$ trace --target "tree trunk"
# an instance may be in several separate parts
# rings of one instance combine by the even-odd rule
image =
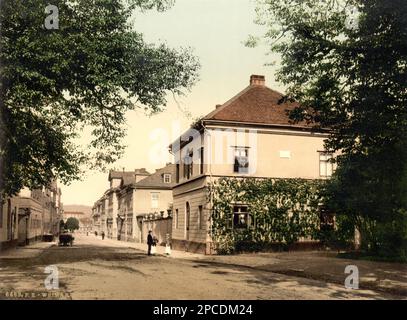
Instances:
[[[5,172],[5,167],[4,169],[5,161],[5,156],[6,136],[5,131],[4,110],[3,105],[2,96],[0,93],[0,217],[3,217],[3,204],[5,200],[3,196],[5,183],[4,184]]]
[[[4,184],[5,174],[5,155],[6,141],[6,137],[5,124],[6,126],[5,117],[4,94],[3,71],[3,64],[1,60],[1,52],[2,48],[0,42],[0,217],[3,218],[3,203],[5,199],[3,198],[4,193],[4,189],[5,183]],[[0,12],[2,12],[3,0],[0,0]],[[1,40],[2,34],[1,19],[0,22],[0,38]]]

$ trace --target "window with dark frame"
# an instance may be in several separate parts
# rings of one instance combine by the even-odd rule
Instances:
[[[190,151],[186,157],[184,159],[184,178],[185,178],[189,179],[193,174],[193,151]]]
[[[326,208],[321,208],[320,211],[320,230],[323,231],[331,231],[335,229],[335,215],[327,210]]]
[[[234,172],[237,173],[248,173],[249,165],[249,149],[246,147],[234,147]]]
[[[204,229],[205,225],[205,222],[203,207],[201,204],[199,207],[198,205],[198,228],[200,229]]]
[[[249,212],[248,207],[247,205],[234,205],[233,208],[233,229],[245,229],[249,228],[250,225],[251,227],[252,221],[251,216]]]
[[[176,165],[176,183],[179,183],[180,171],[180,166],[178,162]]]
[[[188,173],[187,164],[187,157],[185,157],[183,163],[183,178],[187,178],[187,171]]]
[[[200,149],[200,174],[203,174],[204,172],[204,149],[202,146]]]

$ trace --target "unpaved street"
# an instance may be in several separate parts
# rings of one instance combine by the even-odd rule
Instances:
[[[0,298],[11,298],[18,292],[22,298],[24,293],[47,293],[44,284],[45,275],[44,268],[50,265],[57,265],[59,273],[59,290],[54,290],[55,296],[50,298],[77,299],[243,299],[382,299],[401,298],[385,294],[366,290],[348,290],[337,284],[329,284],[325,282],[261,271],[249,268],[212,263],[210,261],[181,259],[160,256],[148,257],[145,253],[126,246],[124,242],[103,241],[94,237],[77,235],[75,245],[71,247],[51,247],[36,258],[26,259],[10,259],[0,261]]]

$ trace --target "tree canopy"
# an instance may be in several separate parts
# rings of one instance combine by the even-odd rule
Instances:
[[[407,145],[407,7],[404,0],[258,0],[258,23],[263,25],[267,31],[264,37],[270,50],[281,55],[281,65],[276,76],[287,88],[287,99],[295,99],[302,105],[290,114],[294,121],[307,120],[318,128],[331,128],[331,133],[326,142],[326,149],[337,153],[338,167],[329,188],[330,203],[337,213],[353,216],[357,225],[365,234],[375,234],[367,241],[369,248],[381,246],[384,242],[374,230],[380,223],[389,227],[384,233],[395,235],[399,238],[393,242],[395,248],[407,247],[407,191],[406,187],[407,157],[406,149]],[[255,45],[259,38],[251,37],[247,45]]]
[[[146,10],[167,10],[174,2],[170,0],[55,0],[52,4],[58,8],[57,29],[47,28],[45,21],[55,12],[47,11],[48,0],[2,0],[0,11],[0,188],[7,194],[18,192],[23,186],[32,187],[44,185],[56,178],[65,183],[80,177],[82,168],[103,168],[117,159],[123,152],[122,138],[126,135],[125,116],[127,111],[142,108],[149,112],[159,112],[166,107],[168,93],[180,95],[188,91],[198,79],[199,63],[188,48],[173,49],[164,44],[150,44],[145,42],[141,33],[136,31],[129,21],[130,16],[135,13],[139,14]],[[92,138],[89,145],[81,148],[76,140],[89,131]],[[51,23],[55,25],[55,17]]]
[[[66,222],[64,226],[66,229],[72,232],[79,229],[79,221],[78,219],[73,217],[69,217]]]

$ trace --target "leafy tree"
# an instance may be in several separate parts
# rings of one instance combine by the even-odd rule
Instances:
[[[172,0],[79,0],[75,1],[61,0],[51,1],[59,10],[59,29],[46,29],[44,20],[53,13],[44,11],[50,2],[43,0],[2,0],[0,7],[0,195],[10,195],[18,191],[24,186],[33,188],[44,185],[56,178],[65,183],[80,177],[84,168],[103,168],[117,159],[123,152],[122,138],[125,134],[125,115],[127,111],[142,108],[151,113],[158,112],[165,108],[168,93],[179,95],[185,93],[196,82],[199,64],[189,48],[171,49],[165,44],[152,45],[145,42],[141,33],[135,31],[129,20],[132,14],[154,9],[161,11],[168,9],[172,4]],[[76,139],[91,136],[89,145],[80,147]]]
[[[305,120],[314,124],[316,128],[331,128],[331,134],[325,145],[328,150],[340,152],[337,160],[339,167],[327,193],[330,198],[330,205],[335,208],[337,213],[349,216],[361,232],[365,249],[378,253],[379,248],[392,247],[407,255],[406,236],[407,224],[405,223],[407,191],[405,186],[407,165],[406,141],[407,129],[407,8],[404,0],[334,0],[330,1],[316,0],[259,0],[258,21],[267,28],[266,40],[271,50],[281,55],[281,67],[278,72],[278,79],[288,87],[287,99],[294,99],[301,102],[301,106],[290,114],[294,121]],[[252,37],[247,45],[253,45],[258,39]]]
[[[71,218],[68,218],[65,224],[65,228],[71,231],[72,232],[79,229],[79,220],[73,217],[69,217]]]

